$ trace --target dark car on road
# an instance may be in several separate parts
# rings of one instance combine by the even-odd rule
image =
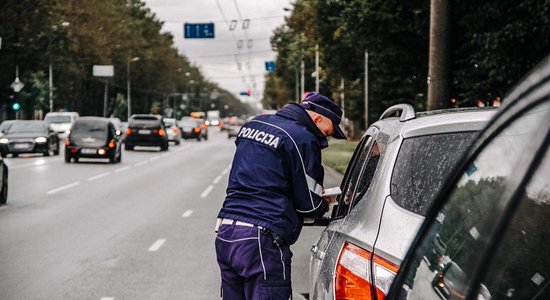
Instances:
[[[58,155],[60,150],[60,143],[56,132],[54,132],[48,124],[43,121],[16,121],[10,126],[8,130],[0,140],[0,153],[3,158],[8,154],[12,154],[13,157],[16,157],[20,154],[25,153],[40,153],[45,156]]]
[[[161,116],[150,114],[138,114],[131,116],[128,122],[128,127],[126,131],[125,146],[125,150],[133,150],[135,146],[156,146],[160,147],[161,151],[167,151],[169,147],[169,142],[167,133]]]
[[[195,139],[200,142],[203,137],[203,130],[207,130],[202,128],[202,119],[191,117],[184,117],[180,120],[179,125],[182,131],[182,138],[187,139]]]
[[[376,122],[369,127],[361,139],[349,164],[340,187],[342,193],[338,198],[338,204],[333,208],[331,218],[315,220],[312,225],[327,226],[313,246],[310,264],[310,299],[373,299],[372,290],[380,300],[387,291],[387,283],[393,279],[431,204],[444,181],[469,146],[497,111],[492,108],[474,108],[452,109],[424,112],[416,112],[412,106],[407,104],[398,104],[387,109]],[[372,276],[367,273],[366,265],[377,271]],[[359,270],[356,266],[366,266]],[[367,288],[373,284],[373,289]]]
[[[432,299],[438,296],[444,299],[550,299],[550,190],[550,64],[549,57],[529,75],[506,97],[500,111],[464,156],[426,215],[426,219],[400,268],[399,272],[389,291],[388,299]],[[454,270],[460,270],[461,283],[451,288],[442,271],[435,273],[427,265],[425,257],[429,255],[439,237],[446,245],[443,256],[454,263]]]
[[[99,158],[108,159],[110,163],[121,162],[122,153],[121,150],[121,139],[113,122],[107,118],[95,117],[80,117],[74,121],[69,134],[65,141],[65,162],[70,163],[73,159],[76,163],[81,158]]]

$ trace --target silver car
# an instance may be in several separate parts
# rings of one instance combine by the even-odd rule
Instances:
[[[332,210],[330,219],[314,220],[310,225],[327,226],[312,248],[310,267],[310,299],[372,299],[372,292],[376,293],[379,300],[385,295],[423,220],[426,212],[447,177],[478,134],[495,113],[495,109],[454,109],[417,113],[409,104],[400,104],[387,109],[376,123],[369,127],[357,147],[348,167],[341,185],[342,194],[338,197],[338,203]]]

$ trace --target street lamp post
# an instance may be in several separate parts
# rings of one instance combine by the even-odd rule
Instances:
[[[138,61],[141,58],[137,57],[135,57],[133,58],[128,60],[127,63],[127,119],[129,120],[130,117],[132,113],[131,110],[131,89],[130,70],[130,63]]]
[[[48,44],[49,52],[48,50],[49,60],[48,76],[49,88],[49,111],[52,112],[53,110],[53,69],[52,65],[51,48],[51,41],[49,36],[48,39]],[[61,26],[67,28],[70,24],[71,23],[65,21],[61,23]],[[53,31],[58,29],[57,25],[52,26]],[[51,37],[51,32],[50,35]]]

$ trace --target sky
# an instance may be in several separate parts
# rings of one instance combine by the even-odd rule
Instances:
[[[162,32],[170,32],[174,37],[174,42],[180,53],[186,56],[192,63],[199,68],[209,81],[218,83],[219,86],[238,96],[242,92],[250,89],[252,96],[239,98],[244,102],[257,102],[261,100],[265,83],[265,61],[275,61],[276,53],[271,50],[270,38],[274,29],[284,24],[284,16],[291,14],[283,8],[292,9],[291,0],[145,0],[146,5],[155,13],[158,19],[164,22]],[[209,23],[214,22],[215,30],[215,39],[185,39],[183,31],[184,23]]]

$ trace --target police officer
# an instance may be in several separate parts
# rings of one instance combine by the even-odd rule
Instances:
[[[216,226],[217,236],[215,243],[218,263],[221,271],[223,299],[291,299],[291,253],[289,246],[296,242],[301,231],[303,218],[313,218],[322,216],[327,210],[329,202],[336,199],[322,196],[323,190],[324,169],[321,163],[321,149],[328,147],[327,137],[332,136],[339,139],[346,139],[345,135],[339,126],[342,114],[341,109],[328,97],[318,93],[309,93],[300,104],[288,104],[273,115],[263,115],[256,117],[241,128],[236,139],[236,150],[229,179],[226,197],[218,216],[218,221]]]

